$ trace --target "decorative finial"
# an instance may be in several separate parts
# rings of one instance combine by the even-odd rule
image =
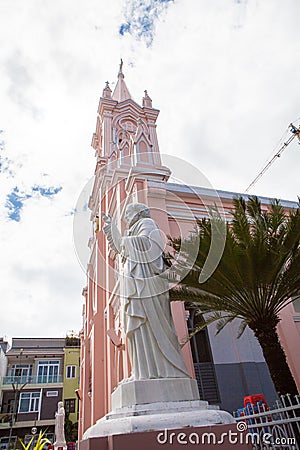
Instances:
[[[105,85],[106,83],[104,90],[103,88],[103,92],[102,96],[105,98],[111,98],[111,94],[112,92],[109,86],[109,82],[107,80],[106,82]]]
[[[142,103],[144,107],[147,107],[152,108],[152,100],[149,96],[147,92],[147,90],[144,91],[145,94],[143,98],[143,99]]]

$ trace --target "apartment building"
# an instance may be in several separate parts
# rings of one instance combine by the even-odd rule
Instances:
[[[1,414],[0,439],[10,434],[14,436],[23,437],[31,433],[32,428],[36,426],[38,430],[47,428],[47,432],[54,438],[55,412],[59,401],[65,401],[66,413],[70,412],[69,420],[77,422],[77,399],[75,391],[78,387],[79,359],[74,357],[74,352],[79,353],[79,348],[74,348],[74,339],[72,340],[73,348],[67,338],[13,338],[11,347],[6,353],[7,364],[6,373],[1,380]]]

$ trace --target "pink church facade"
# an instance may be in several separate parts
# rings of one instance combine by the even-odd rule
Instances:
[[[121,231],[125,231],[124,212],[126,205],[132,202],[146,203],[150,208],[152,217],[166,236],[187,236],[193,228],[193,220],[207,215],[207,208],[220,201],[226,214],[231,210],[233,193],[183,185],[169,182],[170,170],[162,164],[156,131],[156,122],[159,111],[152,107],[152,101],[146,90],[141,106],[133,100],[124,80],[124,76],[120,67],[117,84],[113,94],[107,82],[99,103],[96,127],[92,142],[96,157],[95,181],[89,202],[91,218],[95,226],[95,231],[89,242],[90,252],[87,285],[83,292],[85,299],[81,352],[79,442],[85,430],[111,410],[110,395],[121,380],[130,377],[130,364],[121,320],[122,308],[120,297],[118,274],[122,267],[119,257],[109,248],[102,230],[101,211],[113,216]],[[249,329],[238,341],[236,335],[236,324],[231,324],[216,337],[213,325],[183,346],[183,356],[190,375],[197,379],[200,397],[229,411],[242,406],[243,396],[263,392],[270,403],[277,397],[259,345]],[[296,348],[300,337],[300,309],[291,305],[283,314],[278,330],[293,374],[300,389],[300,358]],[[172,302],[172,313],[179,340],[182,341],[197,324],[192,312],[186,312],[184,302]],[[296,205],[292,202],[283,202],[287,209]],[[271,199],[262,198],[262,203],[267,207]]]

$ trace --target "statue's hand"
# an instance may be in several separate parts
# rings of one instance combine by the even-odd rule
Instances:
[[[107,224],[111,224],[112,222],[112,218],[104,213],[103,211],[101,214],[103,222]]]
[[[108,217],[103,211],[102,214],[102,218],[104,223],[103,230],[107,237],[109,241],[111,240],[112,236],[112,219],[109,215]]]

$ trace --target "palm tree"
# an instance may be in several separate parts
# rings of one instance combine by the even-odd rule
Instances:
[[[204,326],[217,320],[217,333],[235,319],[240,319],[239,337],[247,326],[252,329],[260,344],[273,381],[278,394],[297,394],[297,388],[278,337],[277,326],[280,321],[280,311],[300,295],[300,208],[286,212],[278,200],[274,200],[267,211],[263,211],[259,199],[254,196],[245,201],[242,197],[234,199],[233,204],[232,220],[224,225],[227,231],[225,245],[221,260],[215,271],[207,280],[200,284],[199,277],[206,261],[211,244],[212,226],[213,221],[223,221],[220,217],[200,220],[198,224],[199,228],[200,246],[193,268],[183,279],[180,285],[171,291],[171,300],[191,301],[201,314],[206,313]],[[184,261],[188,261],[189,252],[195,244],[193,236],[184,242]],[[171,242],[174,249],[178,251],[182,243],[174,238]]]

